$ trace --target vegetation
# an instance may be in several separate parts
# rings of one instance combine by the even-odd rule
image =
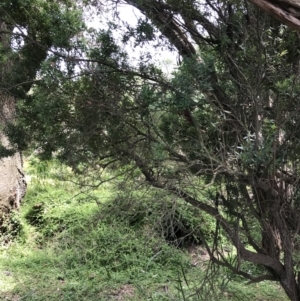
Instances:
[[[273,1],[265,0],[260,1],[256,0],[250,0],[248,1],[254,4],[277,19],[291,28],[296,29],[294,30],[300,31],[300,22],[298,18],[299,16],[299,11],[300,5],[298,1],[290,0],[281,0],[277,2],[276,0],[275,4]]]
[[[79,10],[71,1],[52,2],[38,1],[33,5],[27,1],[4,2],[0,7],[3,24],[11,30],[1,33],[1,68],[5,70],[1,84],[3,98],[8,95],[13,113],[16,98],[19,118],[7,118],[1,123],[2,136],[10,139],[8,146],[3,143],[3,157],[22,151],[34,150],[38,157],[46,162],[55,160],[68,166],[77,177],[70,176],[84,191],[75,198],[59,207],[56,202],[62,198],[48,189],[47,176],[45,180],[45,191],[37,191],[43,199],[22,210],[23,217],[38,234],[37,247],[45,248],[60,258],[72,269],[97,259],[106,278],[112,279],[112,273],[126,273],[128,279],[143,281],[142,270],[147,272],[155,263],[153,275],[159,275],[168,266],[170,275],[176,274],[174,267],[181,268],[180,277],[188,284],[194,273],[178,248],[201,243],[211,261],[204,278],[210,291],[218,292],[222,283],[212,280],[216,266],[224,273],[245,278],[253,285],[262,281],[278,281],[291,301],[300,301],[299,238],[300,221],[299,200],[299,72],[300,62],[299,35],[248,3],[257,1],[180,1],[134,0],[123,1],[141,13],[134,26],[119,18],[118,0],[91,2],[101,21],[100,29],[87,28],[83,24]],[[152,53],[166,48],[178,54],[178,63],[172,74],[165,74],[152,57]],[[96,191],[111,181],[120,182],[113,190],[123,192],[104,204]],[[10,230],[9,235],[22,230],[14,219],[3,224],[3,232]],[[283,0],[276,7],[286,12],[298,8],[295,1]],[[5,185],[13,198],[21,195],[18,180],[16,185]],[[139,58],[132,58],[129,52],[143,47]],[[182,298],[188,299],[180,281],[177,286]],[[100,248],[105,242],[115,252],[108,253]],[[90,215],[96,208],[100,210],[99,217]],[[8,106],[2,102],[3,116]],[[82,239],[72,240],[78,234]]]
[[[42,163],[34,160],[34,164],[28,168],[31,179],[22,210],[16,217],[19,227],[18,235],[10,238],[9,245],[2,240],[0,256],[0,300],[25,300],[29,301],[60,300],[189,300],[271,300],[277,301],[287,300],[279,286],[269,283],[252,286],[246,285],[244,280],[225,269],[209,266],[207,253],[197,242],[187,241],[185,246],[178,249],[173,241],[168,241],[164,235],[165,227],[156,227],[170,212],[170,206],[184,214],[183,221],[199,226],[202,218],[187,213],[189,207],[182,202],[163,198],[158,193],[156,201],[139,190],[129,192],[119,190],[111,184],[105,186],[87,196],[86,191],[83,195],[78,187],[61,181],[61,166],[54,162]],[[206,219],[203,227],[207,231],[215,226],[213,219]],[[214,285],[203,281],[209,274],[213,274]],[[95,198],[102,200],[96,204]],[[173,215],[173,223],[177,221]],[[212,292],[211,287],[217,288]],[[255,268],[248,265],[248,269]]]
[[[22,171],[22,154],[20,153],[21,143],[17,144],[13,141],[9,141],[4,128],[16,122],[16,101],[21,98],[25,97],[30,90],[33,84],[37,79],[37,75],[49,52],[60,53],[68,51],[71,47],[75,47],[76,43],[72,42],[71,38],[83,28],[83,24],[81,20],[81,12],[73,5],[71,1],[46,1],[42,0],[32,1],[17,1],[1,1],[0,6],[0,126],[0,155],[2,159],[0,162],[0,175],[1,173],[0,189],[1,193],[0,198],[0,233],[5,232],[6,226],[6,219],[10,217],[12,210],[18,209],[26,191],[26,185],[24,173]]]

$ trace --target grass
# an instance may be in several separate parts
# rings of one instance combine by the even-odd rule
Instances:
[[[284,293],[276,284],[266,282],[247,287],[242,279],[233,276],[227,271],[213,267],[208,267],[200,253],[201,247],[194,247],[193,260],[191,255],[184,246],[198,239],[191,234],[186,241],[178,240],[174,236],[174,229],[179,227],[184,232],[191,231],[201,223],[207,232],[211,231],[214,225],[212,221],[161,193],[154,194],[144,189],[134,190],[130,187],[120,189],[108,184],[93,192],[82,191],[74,184],[61,181],[61,173],[57,164],[36,162],[27,168],[31,176],[31,182],[21,211],[16,218],[19,226],[18,236],[8,244],[2,246],[0,256],[0,300],[20,301],[91,300],[207,300],[262,300],[267,301],[286,300]],[[209,275],[214,275],[213,281],[201,286],[202,280],[206,278],[210,279]],[[175,242],[182,243],[182,249],[177,248]],[[63,174],[70,173],[67,169]]]

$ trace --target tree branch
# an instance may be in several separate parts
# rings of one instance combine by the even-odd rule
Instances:
[[[290,11],[286,10],[279,6],[266,0],[247,0],[252,3],[266,12],[278,20],[285,24],[291,28],[296,30],[300,33],[300,20],[293,15],[293,11]],[[282,0],[281,3],[286,3],[287,7],[291,6],[290,1],[286,1]],[[279,1],[276,3],[279,4]],[[299,9],[298,14],[300,11]]]

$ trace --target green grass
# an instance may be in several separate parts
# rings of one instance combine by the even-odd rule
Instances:
[[[20,229],[17,237],[8,245],[2,245],[0,255],[0,300],[52,301],[83,300],[197,300],[256,300],[267,301],[286,300],[283,291],[275,284],[266,282],[246,287],[244,280],[235,277],[226,285],[231,276],[227,271],[213,267],[205,270],[206,265],[201,261],[201,257],[197,258],[198,265],[192,264],[192,258],[185,249],[178,249],[174,244],[166,242],[166,238],[171,237],[175,226],[191,231],[201,224],[209,233],[215,224],[207,218],[161,193],[154,194],[142,189],[137,191],[130,188],[119,190],[114,186],[108,184],[95,191],[80,190],[77,185],[61,181],[60,177],[62,173],[56,164],[50,162],[45,165],[36,162],[27,168],[32,176],[28,191],[20,213],[15,219],[19,221]],[[214,280],[200,287],[203,279],[214,274]],[[72,174],[66,168],[63,174]],[[198,239],[192,235],[189,239]]]

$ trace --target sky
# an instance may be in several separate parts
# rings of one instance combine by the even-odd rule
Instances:
[[[141,53],[145,52],[149,52],[153,58],[153,62],[162,68],[164,72],[168,73],[170,74],[175,68],[177,64],[178,56],[175,52],[168,51],[167,49],[163,50],[159,49],[150,46],[139,47],[135,47],[129,44],[125,49],[126,49],[132,61],[137,61]],[[142,16],[142,15],[137,9],[130,5],[124,4],[118,4],[118,10],[120,19],[126,21],[129,25],[133,26],[137,25],[138,18]],[[95,10],[91,9],[90,14],[89,12],[90,17],[86,18],[87,26],[98,29],[107,27],[104,25],[107,21],[105,17],[101,17],[101,15],[97,14]],[[108,20],[112,20],[113,16],[109,16]],[[120,40],[122,38],[119,36]]]

